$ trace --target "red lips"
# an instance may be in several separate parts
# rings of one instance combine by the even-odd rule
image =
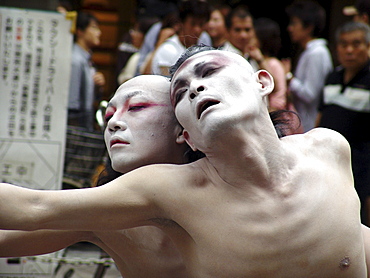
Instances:
[[[116,139],[114,141],[113,139],[110,143],[110,147],[112,147],[114,145],[118,144],[122,144],[126,145],[130,143],[127,142],[122,140]]]

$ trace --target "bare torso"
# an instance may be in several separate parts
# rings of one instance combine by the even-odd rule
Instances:
[[[177,258],[164,235],[154,227],[143,233],[134,229],[130,233],[116,230],[144,225],[154,225],[166,232],[181,253],[190,277],[208,278],[239,277],[312,277],[361,278],[366,276],[364,244],[359,214],[359,200],[354,188],[350,164],[350,151],[347,142],[335,132],[319,130],[285,137],[279,141],[272,139],[262,144],[258,140],[249,150],[256,150],[257,155],[246,157],[251,151],[239,155],[241,148],[230,154],[226,152],[222,159],[229,158],[224,168],[214,168],[209,157],[190,164],[180,165],[151,165],[132,171],[103,186],[85,190],[47,192],[29,190],[2,184],[3,197],[8,205],[1,207],[0,219],[4,228],[17,229],[68,229],[78,231],[95,231],[92,236],[79,236],[79,240],[88,240],[104,248],[114,259],[125,277],[148,277],[145,272],[155,265],[160,265],[157,277],[172,277],[181,277],[170,273],[179,267]],[[25,203],[32,217],[28,219],[28,214],[23,214],[19,217],[9,218],[7,212],[16,210]],[[11,202],[16,194],[22,202]],[[43,204],[29,205],[40,199]],[[144,272],[139,273],[132,271],[133,267]],[[105,227],[106,231],[96,231],[99,227]],[[235,182],[225,182],[231,176]],[[25,216],[29,225],[23,225]],[[247,160],[247,164],[239,163]],[[228,177],[219,173],[227,173]]]
[[[126,230],[110,231],[100,231],[94,232],[94,236],[89,241],[99,246],[109,254],[115,262],[123,277],[142,278],[152,277],[155,278],[171,278],[176,277],[183,278],[188,277],[183,261],[179,253],[169,237],[164,234],[160,229],[152,226],[139,227]]]
[[[292,168],[282,167],[282,179],[272,177],[270,188],[248,183],[244,188],[235,187],[222,181],[213,167],[204,159],[190,166],[184,171],[184,175],[175,177],[177,181],[182,181],[171,194],[167,209],[177,216],[172,219],[179,224],[178,230],[168,230],[184,254],[194,277],[285,277],[366,277],[365,260],[359,215],[359,201],[353,186],[352,177],[348,165],[343,165],[335,152],[327,145],[311,147],[308,143],[300,144],[301,134],[284,138],[291,148]]]

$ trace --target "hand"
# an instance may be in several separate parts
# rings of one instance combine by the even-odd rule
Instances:
[[[156,47],[158,47],[165,41],[170,37],[176,33],[175,29],[173,28],[167,27],[169,28],[165,28],[160,31],[157,42],[156,43]]]
[[[250,57],[258,62],[258,64],[261,64],[264,60],[264,56],[258,47],[254,46],[249,46],[248,48],[248,52]]]
[[[286,74],[290,72],[291,72],[291,59],[289,58],[285,58],[281,60],[282,63],[284,67],[285,71]]]
[[[104,86],[105,84],[105,78],[103,74],[104,73],[98,72],[96,72],[93,77],[94,84],[98,86]]]

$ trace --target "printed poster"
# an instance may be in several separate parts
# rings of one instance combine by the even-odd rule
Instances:
[[[30,188],[45,189],[60,189],[62,183],[67,110],[73,36],[70,32],[72,21],[67,19],[61,13],[11,8],[0,8],[0,151],[0,181],[12,183]]]

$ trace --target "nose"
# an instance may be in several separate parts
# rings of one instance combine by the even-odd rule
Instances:
[[[353,45],[350,44],[346,46],[345,51],[347,53],[352,53],[354,49]]]
[[[243,38],[247,38],[248,36],[248,32],[244,30],[240,32],[240,37]]]
[[[202,33],[203,29],[203,26],[199,25],[195,25],[193,29],[194,35],[198,36]]]
[[[189,98],[192,100],[201,92],[205,90],[205,87],[203,85],[199,85],[198,87],[197,85],[195,90],[191,90],[191,93],[189,94]]]
[[[108,122],[107,125],[107,129],[111,132],[115,132],[120,130],[122,131],[127,129],[127,125],[126,122],[120,119],[115,119],[117,118],[113,116]]]

